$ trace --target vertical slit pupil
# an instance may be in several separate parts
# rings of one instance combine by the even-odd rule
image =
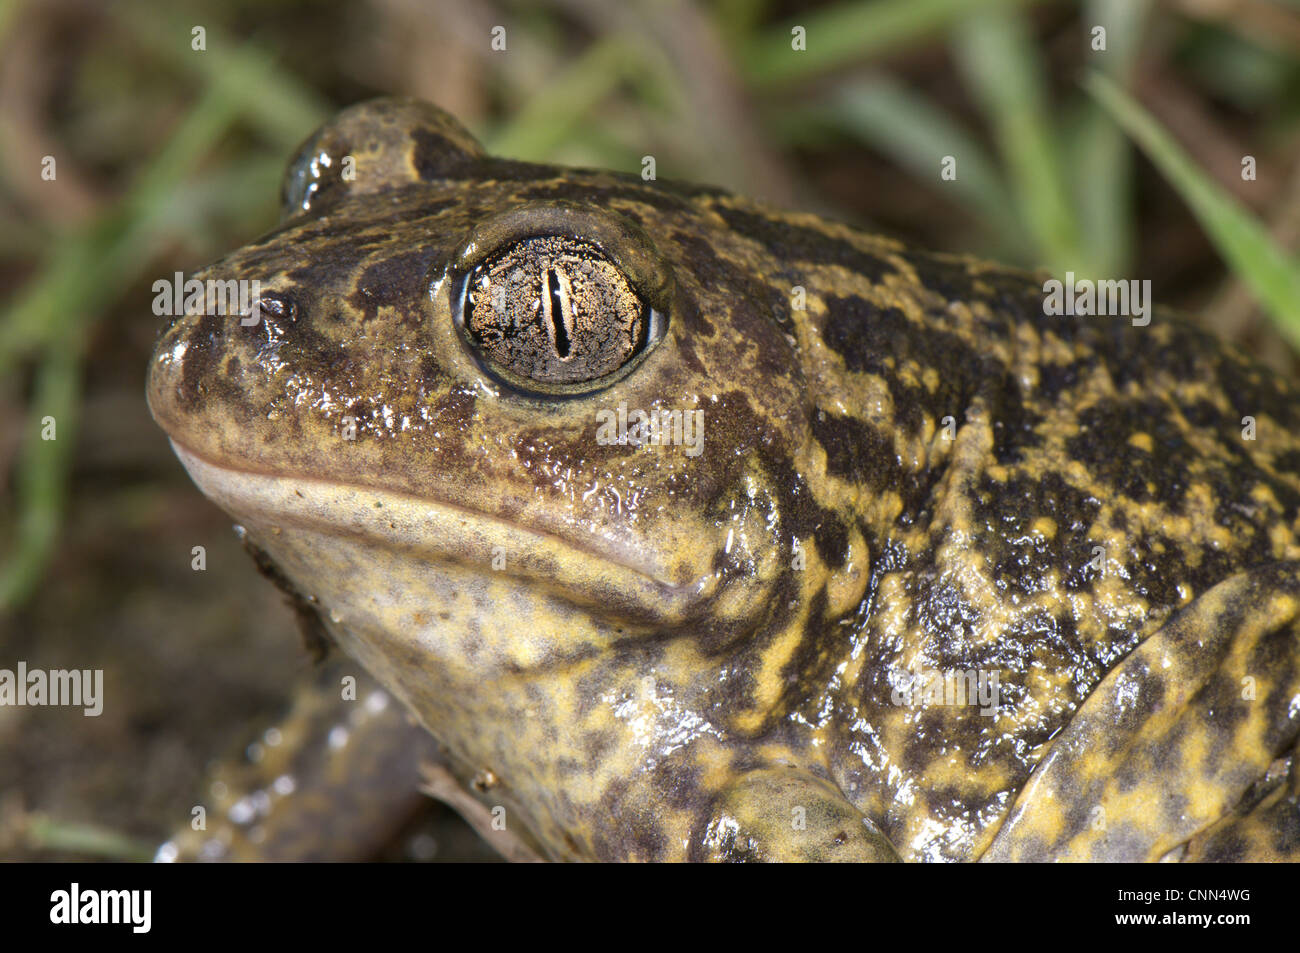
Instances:
[[[547,290],[550,301],[550,318],[553,326],[555,346],[558,356],[562,359],[568,357],[570,350],[570,343],[565,324],[565,302],[556,270],[552,268],[547,270],[546,278]]]

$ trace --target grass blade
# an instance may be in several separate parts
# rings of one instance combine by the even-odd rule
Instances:
[[[485,138],[484,146],[490,154],[539,161],[550,156],[558,145],[571,137],[591,110],[616,89],[620,82],[641,63],[636,45],[618,34],[596,41],[569,67],[535,93],[510,121]]]
[[[1024,18],[1017,13],[997,10],[969,18],[955,36],[956,52],[971,89],[994,127],[1019,214],[1034,243],[1041,263],[1056,271],[1089,272],[1091,267],[1082,254],[1079,237],[1079,225],[1065,188],[1062,164],[1057,153],[1052,122],[1043,95],[1047,80]]]
[[[1134,224],[1132,201],[1133,156],[1127,139],[1097,102],[1088,98],[1066,137],[1067,178],[1079,220],[1081,242],[1087,256],[1100,277],[1118,274],[1130,267],[1133,258]],[[1084,7],[1084,24],[1105,26],[1107,50],[1087,53],[1100,70],[1125,86],[1140,48],[1144,22],[1151,6],[1148,0],[1093,0]]]
[[[1300,351],[1300,262],[1276,244],[1255,217],[1208,177],[1153,117],[1109,78],[1094,72],[1085,79],[1084,85],[1167,178],[1193,212],[1204,231],[1236,274],[1251,290],[1293,347]]]
[[[1021,238],[1021,230],[1012,213],[1007,191],[996,166],[979,143],[946,111],[889,77],[883,75],[849,82],[834,96],[827,117],[844,130],[911,171],[918,179],[953,190],[958,200],[971,209],[1005,247],[1014,248]],[[957,179],[941,183],[939,177],[941,159],[950,154],[958,159]]]
[[[792,82],[850,63],[864,63],[887,51],[891,53],[943,30],[959,19],[979,10],[1018,5],[1032,0],[985,0],[981,4],[969,0],[858,0],[811,11],[757,36],[738,52],[739,60],[747,77],[756,86],[776,86]],[[801,51],[792,50],[792,30],[796,25],[805,27],[807,48]]]

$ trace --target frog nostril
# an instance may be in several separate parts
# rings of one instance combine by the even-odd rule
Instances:
[[[284,335],[287,329],[298,321],[300,315],[298,306],[294,299],[286,294],[274,292],[265,292],[260,295],[251,306],[241,316],[239,322],[240,328],[250,334],[264,336],[270,342]]]
[[[261,295],[254,304],[253,308],[248,312],[249,317],[274,319],[282,322],[293,323],[297,321],[298,311],[295,301],[286,295],[273,292],[268,292]]]
[[[571,349],[568,326],[571,319],[569,300],[556,269],[548,268],[545,275],[545,284],[548,301],[548,314],[551,333],[557,355],[562,361],[569,357]]]

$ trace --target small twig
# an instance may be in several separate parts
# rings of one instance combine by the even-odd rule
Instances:
[[[446,804],[458,813],[476,832],[508,861],[519,863],[544,863],[544,859],[535,851],[516,833],[507,829],[494,828],[492,815],[488,808],[463,788],[446,765],[425,760],[420,766],[422,781],[420,791]]]

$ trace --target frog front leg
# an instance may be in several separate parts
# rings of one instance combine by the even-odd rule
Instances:
[[[748,861],[787,862],[895,862],[901,859],[886,837],[845,798],[833,784],[800,767],[779,765],[751,770],[716,797],[706,824],[692,851],[692,860],[723,862]]]
[[[209,771],[196,811],[157,851],[156,859],[164,861],[305,861],[366,859],[428,803],[418,789],[420,761],[438,756],[436,741],[409,719],[401,705],[352,662],[338,659],[324,666],[296,690],[287,715],[249,747],[241,760],[220,762]]]
[[[1148,861],[1177,857],[1179,847],[1243,807],[1268,778],[1295,745],[1300,723],[1300,562],[1285,562],[1237,573],[1200,595],[1149,636],[1103,679],[1051,745],[1020,794],[1007,819],[981,859],[995,861],[1087,860]]]
[[[1164,859],[1192,862],[1236,863],[1241,862],[1300,862],[1300,744],[1284,757],[1277,759],[1266,774],[1247,794],[1231,815],[1193,837],[1188,843],[1177,848]]]

